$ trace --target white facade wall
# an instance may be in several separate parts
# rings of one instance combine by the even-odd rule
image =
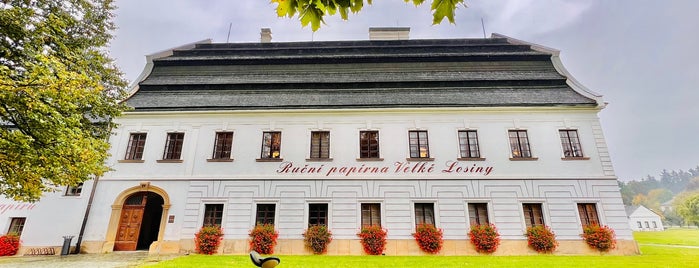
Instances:
[[[21,239],[22,245],[29,245],[39,247],[45,247],[63,245],[63,236],[74,236],[71,244],[75,246],[84,217],[86,207],[89,196],[89,189],[92,187],[93,181],[86,181],[83,186],[83,191],[81,195],[77,196],[65,196],[66,187],[59,187],[56,192],[49,192],[44,194],[39,202],[33,203],[25,203],[3,198],[0,199],[0,229],[3,234],[8,232],[12,218],[22,217],[26,218],[25,225],[21,235]]]
[[[614,228],[619,239],[632,238],[595,108],[547,108],[407,109],[282,111],[130,113],[118,119],[120,126],[112,138],[109,164],[114,170],[101,178],[84,240],[104,240],[113,202],[119,193],[144,181],[166,190],[171,200],[170,214],[176,219],[166,225],[164,240],[191,239],[202,224],[204,203],[224,203],[223,227],[226,239],[245,239],[255,220],[255,203],[276,203],[276,226],[282,239],[299,239],[307,224],[309,202],[327,202],[329,206],[329,226],[336,239],[355,239],[360,227],[360,203],[381,203],[382,225],[388,230],[388,239],[411,239],[414,228],[413,202],[434,202],[437,226],[444,230],[445,239],[466,239],[468,230],[467,202],[487,202],[490,219],[499,229],[504,239],[524,239],[525,226],[521,202],[541,202],[546,223],[551,226],[559,239],[579,240],[582,231],[576,203],[596,203],[601,222]],[[457,131],[464,129],[478,130],[481,156],[486,160],[458,162],[462,166],[492,167],[491,174],[445,173],[446,164],[459,158]],[[323,167],[318,174],[279,174],[280,162],[259,162],[263,131],[282,131],[281,157],[295,166]],[[507,132],[511,129],[527,129],[534,161],[511,161]],[[428,130],[431,162],[408,162],[408,130]],[[359,162],[359,134],[360,130],[379,130],[381,162]],[[308,162],[311,130],[330,131],[331,162]],[[215,131],[234,131],[232,162],[206,162],[212,155]],[[564,160],[558,129],[577,129],[586,160]],[[162,158],[167,132],[185,132],[181,163],[156,163]],[[142,163],[122,163],[130,133],[148,132]],[[388,167],[389,171],[381,174],[327,174],[332,167],[362,167]],[[435,165],[432,172],[395,172],[396,163]]]

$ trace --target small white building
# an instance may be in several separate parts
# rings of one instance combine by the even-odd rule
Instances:
[[[627,213],[629,222],[629,227],[634,231],[663,231],[664,228],[661,215],[646,207],[642,205],[636,206],[626,206],[625,209]]]
[[[592,252],[580,239],[584,224],[605,224],[617,231],[618,247],[613,254],[637,254],[638,249],[629,226],[598,114],[606,105],[601,96],[583,87],[562,66],[558,51],[497,34],[489,38],[464,39],[331,41],[321,42],[196,44],[151,55],[126,104],[134,108],[117,119],[107,163],[113,170],[97,180],[86,182],[79,195],[72,189],[48,195],[32,207],[5,201],[6,209],[0,209],[7,230],[20,230],[26,251],[60,245],[62,235],[75,235],[82,252],[149,250],[154,253],[192,251],[194,234],[205,224],[220,224],[225,235],[220,252],[242,254],[248,252],[248,232],[258,223],[273,223],[280,233],[276,254],[305,254],[302,233],[310,224],[326,224],[334,235],[328,254],[363,254],[357,235],[363,225],[378,224],[388,230],[387,255],[422,255],[412,235],[417,223],[433,224],[444,231],[443,255],[477,254],[467,238],[472,224],[494,223],[504,240],[498,252],[505,254],[530,254],[524,232],[529,225],[550,225],[560,243],[559,254],[583,254]],[[407,38],[407,29],[378,29],[392,32],[371,36]]]

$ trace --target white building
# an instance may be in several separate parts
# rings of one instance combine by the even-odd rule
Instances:
[[[661,215],[649,209],[642,205],[636,206],[626,206],[625,209],[627,213],[628,217],[628,223],[630,228],[634,231],[663,231],[664,228]]]
[[[79,235],[86,207],[90,206],[80,247],[83,252],[148,249],[153,253],[193,251],[193,235],[206,223],[220,224],[225,234],[222,253],[247,253],[247,233],[258,222],[273,222],[280,234],[276,254],[306,254],[301,233],[311,224],[326,224],[334,235],[328,254],[363,254],[356,235],[363,224],[379,224],[388,230],[387,255],[422,255],[412,236],[416,223],[431,223],[444,230],[445,243],[441,255],[476,254],[467,237],[470,224],[495,223],[504,240],[496,254],[529,254],[524,233],[527,225],[550,225],[560,243],[558,254],[581,254],[592,252],[580,239],[583,224],[599,223],[615,229],[619,246],[615,254],[637,254],[597,113],[606,106],[601,96],[584,88],[562,67],[557,51],[497,34],[485,39],[399,40],[220,44],[200,43],[148,56],[148,63],[126,104],[135,108],[116,120],[120,125],[111,140],[109,165],[113,170],[98,180],[90,203],[94,180],[86,183],[80,196],[48,195],[31,210],[8,210],[2,216],[26,219],[22,236],[25,249],[60,245],[61,235]],[[408,36],[404,33],[374,36]]]

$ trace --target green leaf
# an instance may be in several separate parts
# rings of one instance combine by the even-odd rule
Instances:
[[[433,12],[433,24],[440,24],[446,16],[450,23],[455,23],[455,20],[454,20],[456,5],[463,2],[463,0],[433,0],[431,7],[431,9]],[[420,0],[416,0],[414,2],[418,1]]]
[[[277,7],[276,9],[278,17],[282,17],[286,16],[290,18],[293,17],[296,11],[297,4],[298,4],[296,0],[272,0],[272,3],[277,3]]]

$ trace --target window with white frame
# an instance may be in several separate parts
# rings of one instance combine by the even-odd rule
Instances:
[[[434,203],[415,203],[414,206],[415,217],[415,221],[416,225],[424,224],[435,225]]]
[[[223,204],[205,204],[204,213],[203,224],[201,225],[206,226],[221,226],[224,206]]]
[[[330,146],[329,140],[330,138],[330,132],[326,131],[312,131],[311,134],[310,159],[327,159],[331,156],[329,154]]]
[[[79,183],[75,186],[70,186],[70,185],[66,187],[65,196],[80,196],[82,191],[83,185],[83,183]]]
[[[510,145],[511,149],[512,158],[532,158],[532,156],[528,139],[527,130],[509,130],[508,132]]]
[[[409,142],[410,158],[430,158],[430,156],[427,131],[422,130],[416,131],[409,131]]]
[[[277,131],[273,131],[269,132],[263,132],[262,146],[261,159],[278,159],[282,156],[280,155],[281,141],[281,132]]]
[[[468,205],[469,219],[471,225],[478,225],[489,224],[488,211],[487,207],[487,203],[469,203]]]
[[[577,130],[565,129],[563,130],[559,130],[560,137],[563,150],[563,154],[565,158],[570,158],[583,157],[582,149],[580,143]]]
[[[362,227],[365,227],[374,225],[381,226],[381,207],[379,203],[361,203],[361,215]]]
[[[476,130],[459,130],[458,133],[459,142],[460,158],[481,158],[480,154],[479,147],[477,132]]]
[[[215,141],[213,151],[212,159],[230,159],[231,157],[232,150],[233,132],[216,132]]]

